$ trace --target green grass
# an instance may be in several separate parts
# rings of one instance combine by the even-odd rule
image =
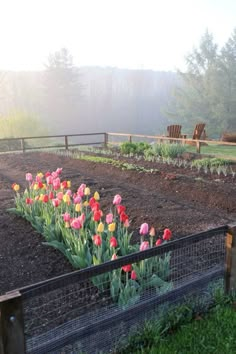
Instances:
[[[217,354],[231,354],[236,353],[236,312],[232,307],[228,306],[229,307],[218,307],[203,319],[193,321],[193,322],[183,326],[173,334],[161,339],[157,336],[157,341],[160,345],[153,345],[149,351],[144,350],[143,353],[157,354],[185,354],[189,353],[194,354],[208,354],[212,353]]]
[[[213,145],[214,144],[206,146],[201,146],[201,154],[205,154],[214,155],[218,157],[226,158],[231,159],[236,159],[236,146],[229,146]],[[196,152],[196,147],[194,146],[187,146],[187,151],[192,152]]]

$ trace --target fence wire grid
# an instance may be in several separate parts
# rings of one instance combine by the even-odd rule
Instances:
[[[193,294],[204,296],[209,303],[211,299],[209,283],[223,279],[225,262],[225,238],[227,227],[222,227],[198,234],[189,236],[169,243],[111,261],[98,266],[71,273],[54,279],[21,289],[23,303],[24,323],[24,329],[26,341],[26,353],[38,354],[101,353],[115,353],[120,343],[124,344],[129,335],[148,318],[149,319],[155,313],[157,317],[164,307],[176,303]],[[134,272],[131,280],[131,271],[125,272],[123,266],[130,264]]]

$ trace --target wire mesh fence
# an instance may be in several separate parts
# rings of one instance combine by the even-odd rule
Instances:
[[[140,252],[136,253],[93,267],[71,273],[54,279],[21,289],[23,304],[26,345],[26,352],[35,354],[48,353],[102,353],[114,352],[121,342],[125,343],[126,338],[146,319],[154,315],[159,316],[163,308],[194,294],[200,294],[211,301],[209,287],[212,282],[223,278],[224,274],[225,254],[225,238],[227,227],[222,227],[174,241]]]

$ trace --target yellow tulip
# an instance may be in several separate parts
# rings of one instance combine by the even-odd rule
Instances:
[[[87,207],[89,204],[89,202],[88,201],[84,201],[83,206]]]
[[[70,188],[71,186],[71,181],[67,181],[67,188]]]
[[[100,196],[98,192],[96,191],[94,194],[94,198],[96,201],[100,200]]]
[[[43,188],[41,188],[46,190],[47,188],[47,186],[44,182],[43,184]]]
[[[84,195],[86,196],[90,195],[90,188],[88,187],[86,187],[84,191]]]
[[[77,203],[75,206],[75,210],[76,212],[80,212],[81,210],[81,204]]]
[[[114,232],[116,228],[116,223],[112,223],[108,225],[108,229],[110,232]]]
[[[101,221],[98,225],[97,230],[98,233],[102,233],[104,230],[104,225]]]
[[[65,222],[65,228],[70,228],[70,223],[69,222]]]
[[[70,196],[67,194],[66,193],[63,197],[63,201],[66,203],[70,202]]]
[[[40,172],[36,174],[38,175],[37,176],[42,179],[44,176],[45,175],[41,172]]]
[[[41,201],[43,201],[44,195],[42,194],[40,194],[39,199]]]
[[[13,186],[13,190],[17,192],[18,190],[19,192],[20,186],[18,184],[14,184]]]
[[[38,190],[39,188],[38,183],[35,183],[33,187],[34,190]]]

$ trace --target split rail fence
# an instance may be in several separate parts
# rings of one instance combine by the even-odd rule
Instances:
[[[135,329],[140,328],[145,320],[163,315],[173,305],[195,298],[197,303],[212,304],[214,287],[221,286],[227,293],[236,288],[236,225],[227,225],[196,234],[187,236],[141,252],[134,253],[106,263],[77,271],[19,289],[10,292],[0,297],[0,354],[47,354],[86,353],[90,354],[111,352],[125,343],[128,335],[134,333]],[[129,264],[133,265],[151,260],[159,262],[160,268],[156,274],[144,274],[147,279],[160,276],[165,281],[166,286],[160,288],[156,282],[150,281],[149,286],[137,297],[131,298],[128,303],[118,303],[113,301],[108,285],[108,278],[116,274],[122,266]],[[169,267],[161,266],[167,257],[169,257]],[[97,286],[93,286],[95,278]]]
[[[164,136],[159,136],[123,133],[101,132],[97,133],[72,134],[62,135],[39,136],[31,137],[8,138],[0,139],[0,151],[9,152],[17,151],[22,152],[45,149],[68,149],[83,145],[102,145],[106,147],[109,144],[118,144],[122,141],[126,141],[133,142],[141,139],[146,141],[158,143],[169,142],[176,142],[182,144],[190,144],[196,147],[196,152],[200,154],[201,148],[204,144],[215,145],[220,145],[236,147],[236,143],[225,142],[214,140],[198,140],[183,138],[172,138]]]

